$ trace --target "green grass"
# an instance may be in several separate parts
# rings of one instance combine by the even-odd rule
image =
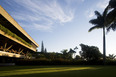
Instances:
[[[0,67],[0,77],[116,77],[116,66],[5,66],[7,67],[3,66],[5,67]]]

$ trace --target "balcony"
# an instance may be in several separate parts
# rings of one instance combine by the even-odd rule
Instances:
[[[27,45],[26,45],[20,41],[15,38],[13,38],[13,37],[8,35],[4,32],[0,30],[0,34],[11,40],[16,42],[20,44],[21,45],[25,46],[25,47],[34,51],[36,51],[36,49],[32,47],[30,47]]]

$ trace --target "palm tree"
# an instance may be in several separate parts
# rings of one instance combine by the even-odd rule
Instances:
[[[74,54],[77,52],[75,51],[74,50],[70,48],[69,52],[68,53],[71,57],[72,59],[73,55]]]
[[[106,20],[105,25],[107,25],[107,30],[108,32],[111,28],[114,32],[116,29],[116,0],[110,0],[109,3],[108,7],[110,7],[108,10],[109,12],[106,17]]]
[[[95,11],[95,15],[98,17],[95,19],[91,19],[89,22],[94,25],[94,26],[89,29],[89,33],[90,32],[95,29],[103,28],[103,61],[105,65],[106,57],[106,47],[105,34],[105,28],[106,24],[105,26],[106,17],[109,7],[107,6],[104,11],[103,14],[101,14],[97,11]]]

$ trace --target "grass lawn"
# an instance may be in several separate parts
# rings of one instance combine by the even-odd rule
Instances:
[[[116,77],[116,66],[5,66],[1,67],[0,65],[0,77]]]

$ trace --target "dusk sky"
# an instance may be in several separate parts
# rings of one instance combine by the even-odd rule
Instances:
[[[98,12],[102,13],[104,9],[108,4],[109,0],[0,0],[0,5],[15,19],[18,23],[39,45],[38,51],[42,50],[41,49],[41,44],[42,40],[44,42],[44,46],[46,47],[48,52],[59,52],[64,49],[68,49],[72,48],[73,49],[76,45],[79,49],[77,50],[77,54],[81,49],[79,45],[79,44],[83,43],[83,44],[96,46],[100,48],[101,53],[103,52],[102,33],[102,29],[98,29],[91,31],[93,32],[88,32],[89,28],[90,28],[94,25],[91,25],[88,21],[96,17],[94,13],[95,10],[100,11]],[[116,56],[116,32],[110,31],[110,32],[106,34],[106,51],[107,55],[110,54],[115,54]]]

